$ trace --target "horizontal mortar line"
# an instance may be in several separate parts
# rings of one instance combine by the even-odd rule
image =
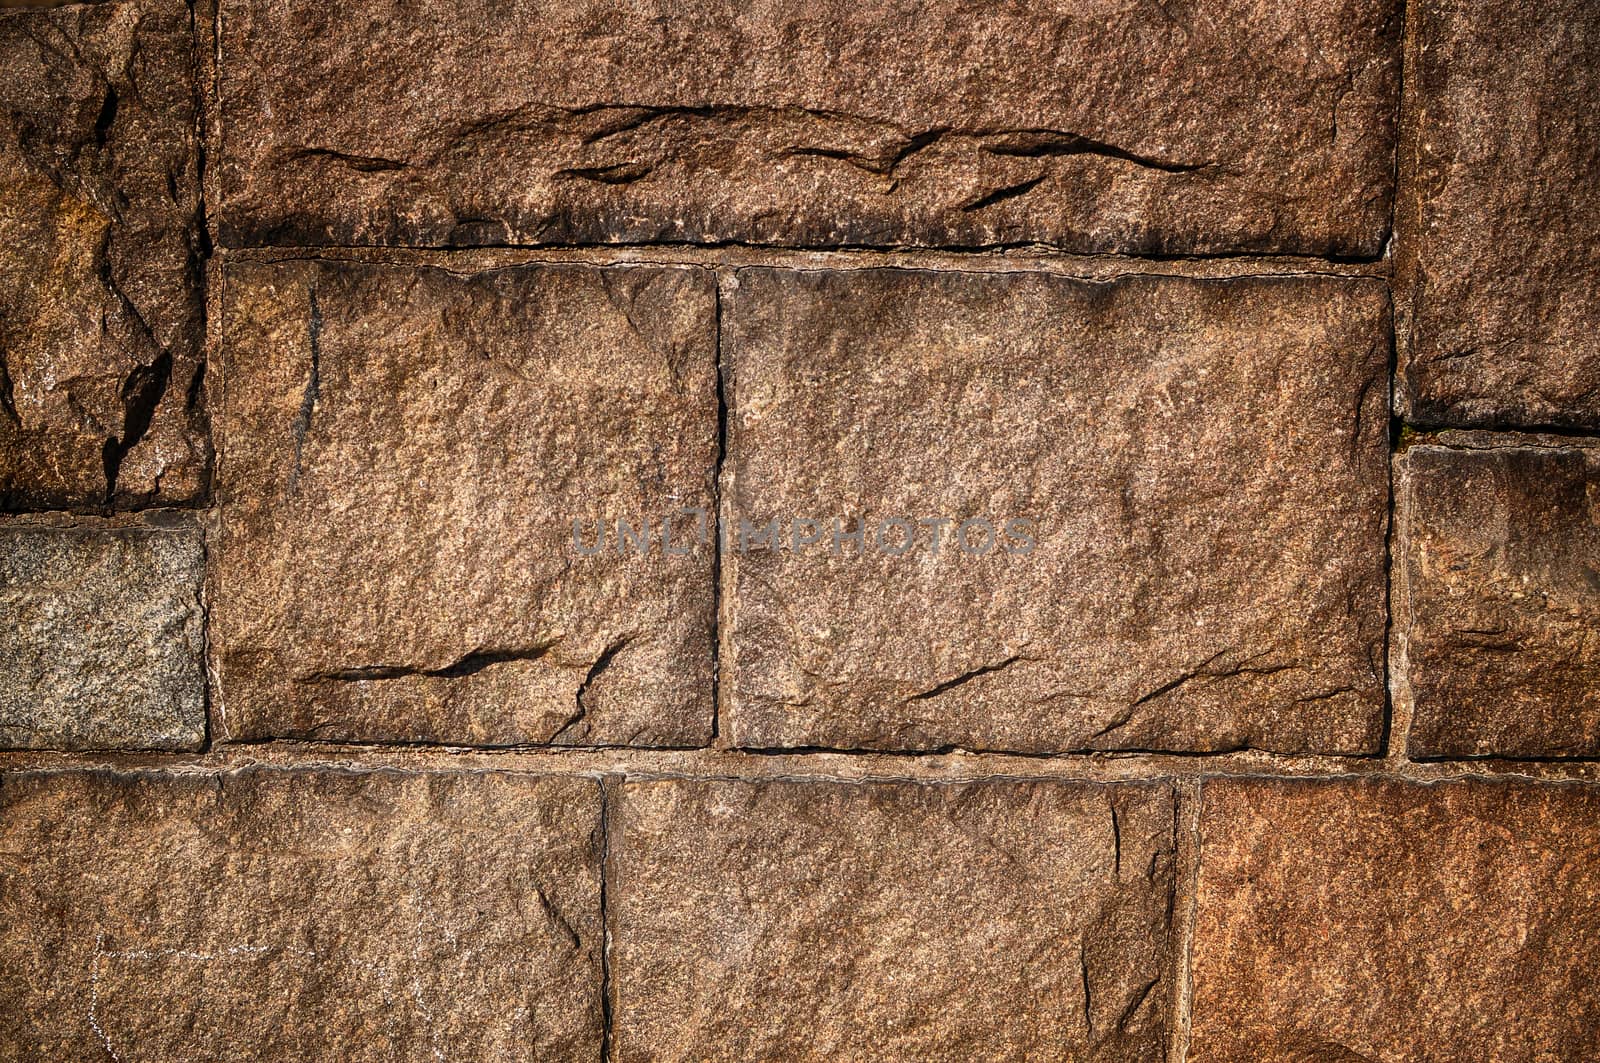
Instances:
[[[951,753],[908,756],[862,753],[753,754],[739,750],[553,749],[486,750],[472,747],[367,746],[279,741],[255,744],[220,744],[207,753],[0,751],[0,774],[76,771],[205,775],[249,769],[509,774],[606,777],[842,782],[969,782],[989,779],[1118,782],[1244,777],[1318,780],[1387,777],[1426,783],[1463,778],[1518,778],[1544,782],[1600,783],[1600,760],[1469,760],[1397,762],[1374,757],[1272,754],[1248,751],[1210,755],[1118,753],[1029,757],[1004,754]]]
[[[63,528],[72,528],[71,521],[86,518],[98,521],[125,518],[131,522],[126,526],[137,527],[138,516],[168,512],[191,519],[206,514],[217,506],[210,498],[197,498],[180,501],[157,501],[146,504],[122,505],[68,505],[51,508],[30,508],[12,507],[0,508],[0,521],[15,521],[19,518],[32,518],[34,523]],[[98,527],[102,524],[85,524],[81,527]]]
[[[1424,769],[1434,766],[1450,766],[1463,767],[1481,764],[1495,765],[1510,764],[1521,766],[1584,766],[1600,769],[1600,759],[1592,755],[1542,755],[1524,754],[1513,756],[1499,756],[1492,754],[1445,754],[1435,755],[1409,754],[1406,759],[1410,763]]]
[[[859,269],[895,265],[952,272],[1055,272],[1097,275],[1119,266],[1134,275],[1243,277],[1248,276],[1313,276],[1390,278],[1390,258],[1350,261],[1308,255],[1254,254],[1180,256],[1069,252],[1032,245],[973,249],[878,247],[801,248],[735,244],[725,245],[652,243],[624,245],[518,245],[455,247],[415,245],[248,245],[217,249],[210,260],[257,261],[293,261],[324,259],[418,264],[477,259],[506,263],[576,262],[608,265],[647,264]]]
[[[404,250],[441,252],[500,251],[542,252],[553,251],[628,251],[651,250],[722,252],[731,251],[782,254],[843,253],[917,253],[959,255],[1013,253],[1035,253],[1063,257],[1117,259],[1162,262],[1222,261],[1246,259],[1302,261],[1331,265],[1370,266],[1389,262],[1393,256],[1387,250],[1371,256],[1327,254],[1312,252],[1245,250],[1202,252],[1114,251],[1077,250],[1038,241],[1000,241],[970,244],[936,244],[849,242],[807,244],[738,240],[660,239],[643,240],[494,242],[466,244],[434,243],[324,243],[316,244],[212,241],[214,251],[301,249],[333,249],[379,251]]]
[[[1501,437],[1548,437],[1553,441],[1549,443],[1529,442],[1530,447],[1560,447],[1564,442],[1600,444],[1600,426],[1591,428],[1544,425],[1497,424],[1491,425],[1457,425],[1412,421],[1401,417],[1400,425],[1421,437],[1408,440],[1408,447],[1423,445],[1466,450],[1487,449],[1473,444],[1470,440],[1442,440],[1436,437],[1442,433],[1487,435]]]

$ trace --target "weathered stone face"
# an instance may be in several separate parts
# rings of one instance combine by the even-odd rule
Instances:
[[[1600,9],[1588,0],[1520,4],[1497,0],[1433,0],[1418,6],[1416,173],[1412,186],[1415,237],[1401,241],[1400,289],[1412,303],[1400,392],[1407,415],[1423,424],[1498,427],[1558,425],[1600,428],[1600,207],[1600,19]]]
[[[200,599],[204,554],[200,532],[190,520],[160,513],[139,524],[114,525],[86,520],[69,526],[5,522],[0,529],[0,747],[193,749],[203,742],[206,731],[205,687],[202,666],[203,623]]]
[[[1133,1061],[1159,1057],[1166,1018],[1165,938],[1172,886],[1174,803],[1169,787],[1015,783],[950,785],[631,781],[612,799],[607,831],[615,1056],[616,1060],[963,1059],[1086,1058]]]
[[[293,736],[481,743],[698,744],[709,738],[713,550],[687,541],[690,519],[676,522],[684,557],[615,548],[588,557],[600,520],[659,521],[685,507],[710,507],[717,430],[713,278],[707,271],[683,268],[525,267],[461,275],[439,268],[292,261],[228,266],[219,400],[212,410],[219,454],[220,534],[212,578],[212,645],[221,738]]]
[[[203,490],[206,461],[203,428],[191,403],[199,380],[200,313],[194,262],[199,200],[190,12],[181,0],[128,0],[52,10],[0,13],[0,271],[0,509],[78,508],[191,500]]]
[[[1588,1058],[1600,1023],[1600,962],[1594,946],[1600,923],[1594,897],[1600,896],[1600,790],[1586,786],[1547,786],[1477,781],[1423,786],[1392,780],[1297,781],[1262,779],[1208,782],[1204,786],[1198,903],[1192,956],[1193,1004],[1189,1059],[1197,1063],[1224,1061],[1320,1063],[1374,1059],[1491,1059],[1511,1063]]]
[[[1397,462],[1398,563],[1395,576],[1397,699],[1412,704],[1409,750],[1413,756],[1590,756],[1600,753],[1600,653],[1593,634],[1600,625],[1600,450],[1567,439],[1448,433],[1449,446],[1411,446]]]
[[[735,541],[724,557],[724,728],[737,746],[919,749],[954,746],[1036,752],[1092,748],[1222,749],[1246,745],[1285,751],[1372,751],[1379,740],[1383,700],[1384,538],[1386,519],[1386,300],[1380,284],[1325,279],[1198,281],[1156,276],[1093,284],[1050,275],[874,270],[831,273],[744,269],[724,309],[723,350],[732,370],[724,502]],[[833,538],[794,550],[793,519],[867,521],[867,547]],[[988,519],[994,543],[981,557],[961,548],[961,525]],[[758,530],[778,518],[785,549],[737,538],[742,519]],[[1032,549],[1005,524],[1028,519]],[[891,517],[913,523],[910,549],[903,526],[877,531]],[[974,525],[966,542],[975,551],[991,540]]]
[[[0,795],[0,1040],[24,1058],[137,1060],[523,1058],[535,1047],[542,1059],[599,1058],[601,1036],[598,787],[593,781],[510,776],[254,772],[228,775],[124,776],[73,773],[4,778]]]
[[[735,241],[809,246],[1046,243],[1078,250],[1140,252],[1262,251],[1378,255],[1385,239],[1392,188],[1400,10],[1395,0],[1341,0],[1286,6],[1231,0],[1215,5],[978,5],[942,0],[909,4],[826,2],[548,5],[521,1],[488,9],[370,0],[352,9],[227,0],[221,4],[222,228],[224,242],[451,245],[528,242]]]

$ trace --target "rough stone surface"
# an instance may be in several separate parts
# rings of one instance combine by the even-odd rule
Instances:
[[[1204,788],[1198,901],[1194,934],[1192,1031],[1188,1059],[1194,1062],[1352,1063],[1356,1061],[1491,1060],[1507,1063],[1590,1059],[1600,1021],[1600,913],[1594,901],[1600,894],[1600,788],[1477,781],[1424,786],[1393,780],[1258,780],[1208,782]]]
[[[1600,427],[1600,182],[1600,7],[1587,0],[1522,4],[1499,0],[1431,0],[1418,6],[1417,108],[1415,202],[1406,205],[1414,226],[1403,229],[1401,285],[1411,304],[1401,395],[1408,416],[1424,424],[1496,427],[1549,425]]]
[[[698,744],[710,738],[713,549],[668,557],[661,548],[583,556],[574,545],[574,520],[591,546],[598,520],[659,521],[684,506],[710,507],[717,432],[713,276],[688,268],[523,267],[460,275],[441,268],[293,261],[228,266],[215,421],[220,509],[219,554],[211,570],[213,657],[221,738],[288,736],[473,743]]]
[[[876,0],[556,5],[525,1],[488,7],[368,0],[353,8],[226,0],[221,3],[222,231],[224,242],[457,245],[526,242],[738,241],[809,246],[1042,242],[1080,250],[1147,252],[1266,251],[1376,256],[1389,228],[1401,19],[1397,0],[1326,0],[1287,6],[1237,0],[1067,6]]]
[[[508,776],[253,772],[233,775],[123,776],[79,773],[6,777],[0,787],[0,1032],[8,1059],[212,1060],[599,1059],[602,1024],[599,793],[595,781]]]
[[[824,1059],[1009,1060],[1059,1058],[1132,1061],[1159,1058],[1166,1020],[1166,937],[1172,890],[1175,806],[1170,787],[1029,783],[947,785],[655,781],[628,783],[612,801],[607,824],[615,1060],[771,1060]]]
[[[99,521],[57,526],[9,521],[0,525],[0,746],[43,748],[197,748],[206,734],[205,685],[202,666],[203,622],[200,595],[205,552],[199,530],[190,520],[171,514],[157,514],[138,524],[113,526]]]
[[[0,276],[0,509],[78,508],[191,500],[203,490],[207,458],[204,431],[194,405],[199,382],[200,307],[195,264],[199,203],[190,10],[179,0],[131,0],[0,14]]]
[[[1383,704],[1384,538],[1387,517],[1386,298],[1379,283],[1327,279],[1198,281],[1153,276],[1094,284],[1051,275],[876,270],[832,273],[749,269],[725,302],[723,349],[733,371],[723,501],[735,544],[724,554],[724,731],[739,746],[922,749],[947,746],[1039,752],[1089,748],[1212,750],[1249,745],[1284,751],[1373,751],[1380,737]],[[762,549],[738,524],[839,519],[841,532],[866,517],[869,548],[831,540],[800,549]],[[1006,549],[1025,545],[1002,532],[1007,519],[1033,520],[1032,552],[965,554],[956,540],[960,521],[990,519]],[[869,540],[885,518],[948,519],[935,554],[927,526],[902,557],[882,552]],[[904,531],[889,530],[890,548],[904,545]]]
[[[1445,438],[1460,446],[1412,445],[1398,461],[1395,660],[1397,702],[1413,707],[1408,750],[1414,756],[1592,756],[1600,753],[1600,448],[1563,439],[1448,433]]]

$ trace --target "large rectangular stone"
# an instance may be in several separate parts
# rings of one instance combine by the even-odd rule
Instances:
[[[1006,1060],[1057,1058],[1141,1061],[1161,1056],[1170,990],[1167,943],[1173,884],[1175,804],[1169,786],[998,782],[953,785],[661,781],[628,783],[611,802],[607,829],[614,1060],[643,1060],[939,1059]]]
[[[1515,1063],[1592,1059],[1600,1020],[1600,861],[1600,787],[1465,780],[1429,786],[1393,780],[1255,780],[1206,782],[1203,791],[1198,895],[1191,960],[1193,977],[1190,1062],[1354,1063],[1370,1060],[1488,1060]]]
[[[1207,281],[1148,276],[1093,283],[1047,274],[877,270],[821,272],[743,269],[725,306],[723,348],[732,374],[723,500],[732,544],[724,554],[724,730],[737,746],[923,749],[946,747],[1042,752],[1082,749],[1218,750],[1247,746],[1290,752],[1373,752],[1380,741],[1384,696],[1388,313],[1383,285],[1365,280],[1258,278]],[[777,519],[782,549],[755,541]],[[842,538],[866,521],[864,547]]]
[[[84,773],[7,776],[0,784],[0,1037],[7,1058],[144,1060],[245,1059],[282,1060],[597,1059],[602,1042],[599,787],[594,781],[491,774],[263,773],[123,776]]]
[[[1398,461],[1394,652],[1397,704],[1410,708],[1409,752],[1415,756],[1592,756],[1600,754],[1600,544],[1594,505],[1600,494],[1600,451],[1591,440],[1448,432],[1436,443],[1410,446]]]
[[[1400,397],[1406,415],[1422,424],[1489,427],[1600,426],[1600,107],[1600,8],[1590,0],[1551,0],[1535,4],[1503,0],[1428,0],[1415,6],[1417,123],[1409,138],[1415,167],[1401,215],[1397,285],[1411,320],[1403,336]]]
[[[208,456],[197,399],[201,321],[196,260],[200,252],[196,91],[190,9],[182,0],[118,0],[52,10],[0,12],[0,435],[0,510],[96,507],[191,500],[203,493]]]
[[[1397,0],[1322,0],[1287,6],[1247,1],[1040,5],[870,0],[557,5],[521,0],[488,8],[378,0],[338,8],[276,0],[222,0],[220,54],[222,239],[227,243],[460,245],[541,242],[741,242],[812,246],[1048,244],[1084,251],[1157,252],[1252,251],[1377,256],[1389,229],[1401,18]]]
[[[175,513],[156,513],[139,520],[9,521],[0,524],[0,747],[197,749],[207,735],[201,593],[205,553],[201,533],[192,520]]]
[[[658,522],[683,507],[710,507],[717,441],[714,285],[710,272],[689,268],[512,267],[460,273],[447,268],[303,260],[228,266],[214,420],[219,459],[220,534],[211,576],[213,657],[220,738],[287,736],[496,744],[534,743],[683,745],[705,742],[711,732],[712,549],[578,552],[595,541],[595,521]]]

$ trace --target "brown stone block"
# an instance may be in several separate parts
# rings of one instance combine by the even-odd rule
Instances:
[[[430,775],[250,772],[237,775],[121,776],[79,773],[6,777],[0,787],[0,1035],[12,1058],[147,1060],[213,1059],[482,1060],[598,1058],[602,1036],[599,789],[594,781],[485,774]]]
[[[996,1060],[1060,1058],[1133,1061],[1160,1058],[1168,995],[1166,944],[1173,884],[1175,797],[1169,786],[994,782],[959,785],[661,781],[628,783],[612,801],[607,824],[615,1060]]]
[[[203,422],[194,407],[200,380],[200,305],[196,267],[199,203],[194,72],[189,8],[179,0],[125,0],[59,9],[0,13],[0,445],[0,510],[80,508],[193,500],[204,491],[207,459]]]
[[[1190,1063],[1355,1063],[1361,1061],[1493,1060],[1500,1063],[1590,1059],[1600,1025],[1600,912],[1594,900],[1600,895],[1600,790],[1590,786],[1462,780],[1428,786],[1388,779],[1314,781],[1243,779],[1205,783],[1197,909],[1192,953],[1193,1011]]]
[[[220,531],[211,579],[213,667],[218,675],[217,722],[221,738],[285,736],[494,744],[698,744],[711,735],[712,553],[709,545],[669,557],[657,541],[649,551],[579,553],[594,541],[597,520],[659,521],[683,507],[710,507],[717,438],[714,286],[710,272],[685,268],[517,267],[462,274],[438,267],[291,261],[229,265],[213,418],[218,440]]]
[[[1287,6],[1242,0],[1094,6],[828,0],[556,6],[524,0],[483,9],[377,0],[342,8],[248,0],[221,3],[221,231],[226,244],[423,244],[725,242],[818,246],[1048,244],[1084,251],[1162,252],[1252,251],[1377,256],[1389,229],[1401,18],[1396,0],[1330,0]]]
[[[1529,5],[1502,0],[1429,0],[1416,6],[1416,128],[1412,134],[1415,171],[1402,212],[1399,285],[1411,322],[1402,333],[1401,401],[1408,417],[1422,424],[1495,427],[1600,426],[1600,108],[1600,8],[1590,0],[1556,0]]]
[[[1447,433],[1444,445],[1412,445],[1397,462],[1397,567],[1395,579],[1396,701],[1411,707],[1409,751],[1413,756],[1592,756],[1600,753],[1600,572],[1600,449],[1572,439]]]
[[[724,552],[724,730],[737,746],[1055,751],[1089,748],[1373,752],[1381,736],[1385,610],[1387,302],[1382,285],[1360,280],[1258,278],[1210,281],[1144,276],[1097,284],[1044,274],[882,270],[817,272],[744,269],[724,309],[723,350],[732,372],[723,500],[733,546]],[[777,518],[782,549],[739,536],[741,519],[759,533]],[[842,538],[865,518],[865,548]],[[799,546],[815,530],[794,520],[822,521],[821,542]],[[1023,519],[1032,548],[1006,522]]]
[[[37,523],[15,518],[0,524],[0,747],[197,749],[206,736],[201,587],[204,559],[202,536],[193,522],[177,514],[161,513],[137,520]]]

